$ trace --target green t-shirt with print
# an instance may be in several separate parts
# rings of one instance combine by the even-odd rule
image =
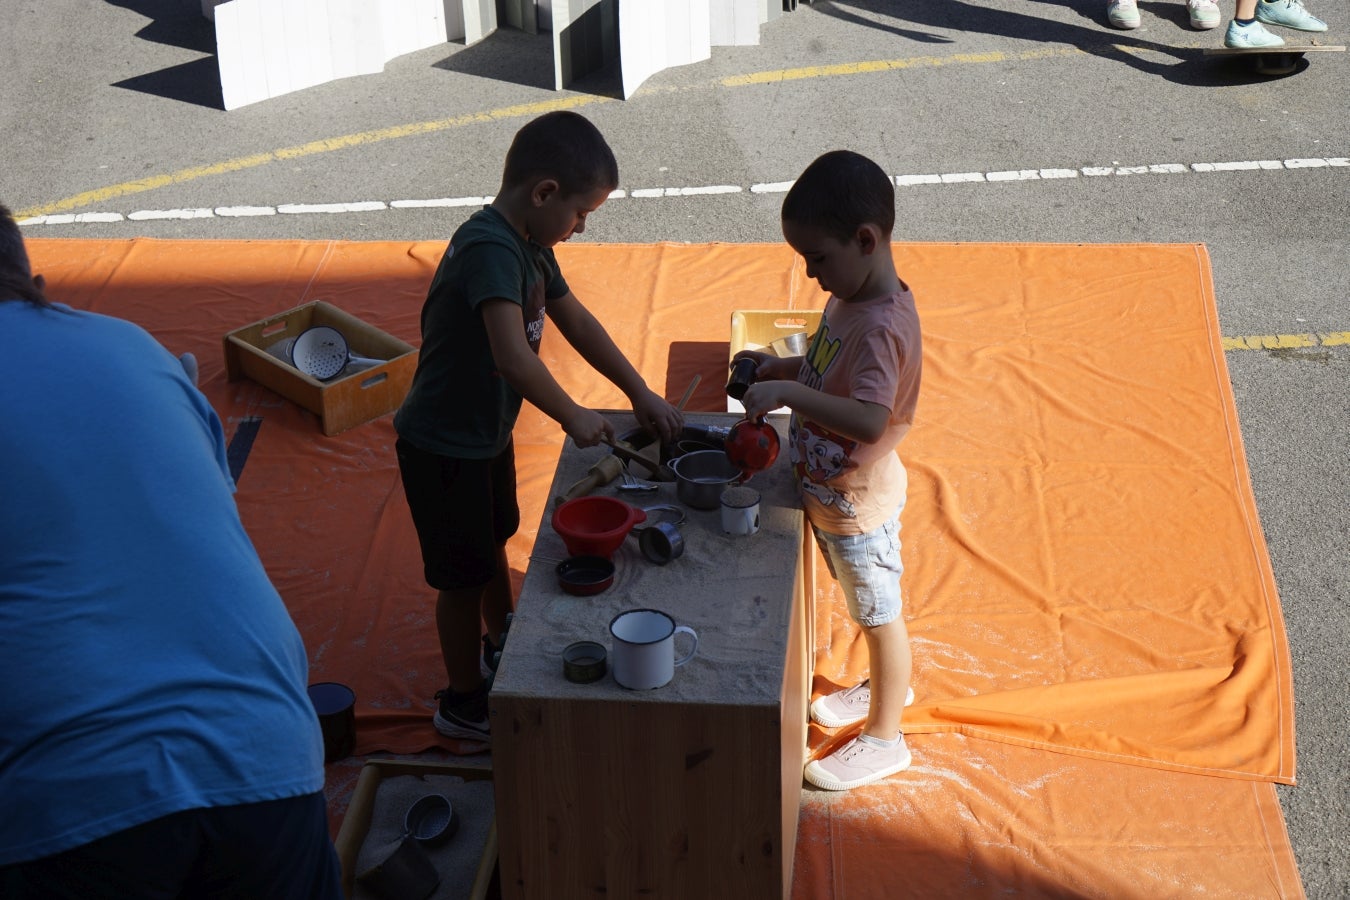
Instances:
[[[552,250],[522,238],[498,211],[487,205],[456,229],[434,276],[421,315],[422,341],[417,368],[408,394],[393,420],[397,434],[422,450],[452,457],[486,459],[500,453],[509,442],[523,399],[499,373],[491,351],[480,305],[487,300],[504,300],[521,305],[528,344],[537,353],[544,329],[546,301],[566,295],[569,289]]]

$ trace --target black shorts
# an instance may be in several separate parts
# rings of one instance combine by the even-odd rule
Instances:
[[[400,437],[395,444],[404,490],[419,539],[427,584],[439,591],[477,587],[488,584],[496,573],[497,549],[518,531],[520,519],[516,490],[516,477],[513,441],[494,458],[482,460],[446,457],[421,450]]]
[[[342,900],[341,869],[329,833],[324,794],[320,792],[288,799],[183,811],[165,816],[48,857],[0,867],[0,895],[11,900],[74,898],[81,900],[157,900],[184,897],[242,900]]]

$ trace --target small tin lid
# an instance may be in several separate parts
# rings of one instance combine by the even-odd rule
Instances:
[[[607,653],[604,646],[595,641],[578,641],[567,646],[563,652],[563,662],[564,676],[570,681],[576,683],[589,683],[599,680],[607,673]]]

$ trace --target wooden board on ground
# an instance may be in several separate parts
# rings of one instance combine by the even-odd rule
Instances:
[[[1205,56],[1238,56],[1249,57],[1255,70],[1263,74],[1278,75],[1291,73],[1296,69],[1299,62],[1307,52],[1345,52],[1346,45],[1296,45],[1286,44],[1278,47],[1248,48],[1208,48],[1203,51]]]

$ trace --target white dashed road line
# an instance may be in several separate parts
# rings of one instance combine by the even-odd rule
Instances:
[[[1350,157],[1329,157],[1217,162],[1171,163],[1128,166],[1090,166],[1078,168],[1047,168],[995,171],[894,175],[893,182],[900,188],[953,184],[988,183],[1109,177],[1204,174],[1250,171],[1298,171],[1310,169],[1350,168]],[[444,207],[474,207],[490,202],[492,197],[474,197],[356,201],[343,203],[305,204],[301,203],[272,206],[238,206],[135,211],[125,215],[114,212],[65,213],[30,217],[18,222],[25,226],[109,223],[133,221],[286,215],[330,215],[401,209]],[[793,181],[751,184],[747,189],[737,185],[721,185],[645,188],[614,192],[610,198],[654,199],[731,194],[746,190],[755,194],[786,193]]]

